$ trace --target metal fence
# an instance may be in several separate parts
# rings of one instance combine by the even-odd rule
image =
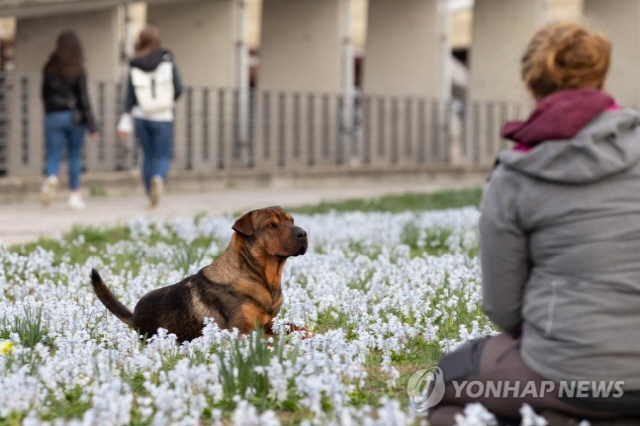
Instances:
[[[256,90],[244,93],[237,89],[205,87],[187,87],[176,108],[173,170],[205,171],[241,169],[263,171],[333,170],[346,169],[396,169],[435,166],[469,165],[486,166],[491,164],[496,154],[506,143],[499,136],[500,124],[509,119],[522,118],[523,112],[517,106],[502,102],[478,102],[464,105],[460,102],[419,97],[399,97],[359,95],[349,101],[338,94],[270,91]],[[0,175],[41,174],[43,169],[44,157],[42,103],[40,97],[41,79],[37,76],[6,75],[0,75]],[[140,156],[135,141],[122,142],[117,139],[115,127],[123,106],[122,84],[113,82],[93,81],[90,85],[90,98],[100,133],[98,140],[87,139],[85,146],[85,168],[92,171],[109,171],[129,169],[136,166]]]

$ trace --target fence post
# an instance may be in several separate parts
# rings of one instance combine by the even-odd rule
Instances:
[[[218,129],[218,148],[217,152],[218,160],[218,169],[223,169],[229,166],[225,161],[225,155],[226,151],[225,146],[225,125],[224,127],[225,114],[224,110],[225,106],[225,93],[224,89],[218,89],[218,121],[217,125]]]
[[[194,167],[193,148],[194,143],[193,138],[193,88],[189,86],[186,90],[186,111],[185,136],[186,140],[185,165],[186,170],[193,170]]]
[[[5,73],[0,73],[0,175],[5,176],[9,171],[9,143],[10,125],[9,116],[7,111],[9,103],[7,77]]]
[[[307,129],[308,133],[307,138],[307,165],[311,166],[315,164],[315,154],[316,134],[315,111],[316,97],[312,94],[308,94],[307,99]]]
[[[210,147],[209,120],[209,113],[210,92],[208,87],[203,88],[202,97],[202,151],[201,153],[203,161],[206,162],[209,160]]]
[[[21,84],[21,121],[21,161],[23,166],[27,166],[29,163],[29,140],[30,136],[29,131],[29,82],[28,77],[24,76],[20,78]]]
[[[99,139],[97,143],[98,147],[98,153],[97,158],[99,162],[104,162],[106,158],[105,151],[105,133],[104,129],[105,121],[105,82],[101,80],[98,84],[98,92],[96,125],[100,130],[99,134]],[[84,150],[85,154],[88,150]]]
[[[458,109],[458,105],[454,100],[449,103],[449,133],[450,144],[449,151],[449,165],[454,166],[459,166],[464,164],[465,160],[463,146],[463,122],[464,118],[460,116],[461,111]]]

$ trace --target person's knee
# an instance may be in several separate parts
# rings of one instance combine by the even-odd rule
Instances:
[[[480,374],[480,363],[483,350],[487,343],[492,337],[486,337],[479,339],[467,342],[452,352],[443,356],[438,362],[438,366],[442,373],[444,384],[450,384],[455,381],[461,381]]]

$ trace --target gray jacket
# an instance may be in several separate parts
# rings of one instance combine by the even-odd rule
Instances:
[[[546,141],[528,152],[504,151],[499,156],[500,163],[493,172],[483,200],[480,224],[480,244],[483,281],[483,307],[488,317],[502,330],[516,334],[523,324],[521,353],[526,364],[543,377],[554,380],[587,380],[624,381],[624,389],[640,389],[640,122],[637,112],[629,110],[605,111],[595,118],[572,139],[564,141]]]

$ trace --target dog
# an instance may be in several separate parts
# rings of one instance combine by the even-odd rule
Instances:
[[[263,328],[266,336],[273,336],[273,318],[277,316],[282,303],[281,276],[287,258],[305,254],[308,247],[307,232],[295,225],[293,217],[278,206],[249,211],[238,219],[231,228],[235,231],[227,248],[215,261],[178,283],[151,291],[139,300],[133,312],[118,300],[105,284],[96,270],[92,268],[91,275],[92,285],[96,295],[109,311],[144,336],[154,335],[160,327],[176,335],[179,342],[189,341],[201,335],[205,317],[213,318],[221,329],[238,329],[241,334],[251,333],[257,326]],[[303,327],[290,326],[290,331],[306,331]]]

